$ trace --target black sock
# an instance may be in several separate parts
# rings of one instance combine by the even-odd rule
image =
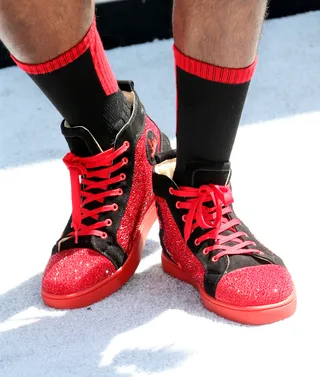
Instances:
[[[176,74],[177,84],[177,165],[175,173],[175,180],[180,181],[188,164],[195,161],[202,162],[225,162],[229,161],[240,120],[249,85],[255,66],[255,62],[249,67],[238,69],[222,68],[198,61],[183,54],[175,47]]]
[[[120,90],[108,62],[94,21],[88,32],[81,42],[67,52],[48,62],[33,65],[21,63],[15,59],[18,65],[25,70],[71,126],[85,126],[92,134],[103,149],[108,149],[112,144],[117,133],[129,119],[131,114],[131,107]],[[82,154],[82,150],[77,150],[76,154]]]

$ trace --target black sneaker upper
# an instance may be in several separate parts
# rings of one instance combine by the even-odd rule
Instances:
[[[211,259],[222,250],[217,250],[211,251],[207,254],[203,253],[204,249],[214,245],[215,241],[211,238],[201,243],[197,247],[194,242],[212,229],[204,229],[198,226],[191,234],[187,242],[187,245],[194,255],[198,258],[205,268],[205,279],[204,286],[207,293],[214,297],[216,288],[218,283],[224,274],[240,268],[265,264],[276,264],[284,266],[283,261],[258,241],[248,228],[240,220],[240,225],[237,225],[221,233],[224,237],[239,231],[246,232],[247,236],[238,237],[244,241],[248,240],[253,241],[255,245],[245,246],[245,250],[254,250],[258,249],[261,253],[226,255],[222,256],[216,262]],[[215,185],[223,186],[229,184],[231,173],[230,163],[226,163],[212,164],[195,162],[189,165],[183,180],[183,184],[178,185],[166,175],[158,174],[154,169],[153,178],[153,182],[154,192],[157,197],[163,198],[166,202],[183,238],[184,238],[185,223],[181,217],[188,214],[188,210],[175,207],[178,201],[183,202],[188,199],[170,194],[169,189],[180,190],[179,187],[195,187]],[[158,205],[158,213],[161,225],[160,236],[164,253],[166,249],[162,240],[166,228],[165,219],[162,215],[160,207]],[[158,157],[158,162],[164,161],[173,157],[172,153],[169,155],[163,154]],[[229,220],[237,218],[233,210],[232,205],[230,205],[231,210],[229,214],[224,215]],[[212,201],[203,203],[203,205],[211,208],[214,206]],[[231,241],[224,244],[231,246],[235,244]],[[169,249],[166,256],[170,257],[170,251]]]
[[[89,226],[97,222],[104,221],[109,218],[113,224],[106,227],[102,227],[98,229],[107,233],[108,237],[104,238],[93,235],[79,235],[77,244],[74,237],[69,234],[74,231],[71,216],[62,235],[53,248],[53,254],[63,250],[67,250],[75,248],[87,248],[95,250],[104,255],[118,268],[125,262],[127,255],[117,241],[117,234],[131,191],[135,159],[136,146],[145,128],[146,120],[146,114],[144,108],[135,92],[134,93],[134,102],[131,116],[127,124],[121,129],[117,135],[114,143],[113,150],[116,151],[124,145],[124,143],[129,143],[129,148],[113,161],[113,165],[120,164],[124,161],[123,166],[116,171],[110,174],[110,179],[123,173],[125,180],[108,185],[107,190],[122,190],[122,195],[114,196],[108,196],[103,199],[103,204],[99,201],[92,201],[84,205],[84,209],[93,210],[102,206],[115,205],[118,209],[114,211],[99,212],[98,219],[91,217],[87,217],[82,220],[82,224]],[[100,146],[100,142],[84,127],[71,127],[63,121],[61,128],[70,148],[71,152],[75,150],[79,150],[79,147],[86,151],[85,156],[94,156],[104,152]],[[120,82],[120,87],[124,90],[133,90],[133,82]],[[166,137],[162,134],[158,144],[165,150],[169,145]],[[102,193],[106,190],[98,187],[88,190],[89,193],[96,194]],[[149,150],[146,145],[146,156],[150,162],[150,166],[154,156],[148,155]],[[98,171],[107,167],[102,165],[92,170]],[[90,179],[98,182],[103,179],[94,177]],[[74,159],[74,155],[70,154],[70,160]],[[82,184],[82,190],[85,190],[86,186]],[[82,175],[82,180],[87,178]],[[68,163],[68,155],[65,158]]]

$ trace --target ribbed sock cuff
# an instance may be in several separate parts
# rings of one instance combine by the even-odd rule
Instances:
[[[115,93],[118,89],[118,85],[107,59],[105,53],[102,42],[96,27],[96,21],[95,18],[87,33],[81,41],[75,46],[53,59],[44,63],[34,64],[27,64],[20,61],[11,55],[12,58],[19,67],[27,73],[31,75],[37,75],[50,73],[63,67],[73,62],[89,49],[91,53],[95,69],[105,92],[108,95]]]
[[[257,62],[257,57],[254,61],[250,66],[242,68],[226,68],[206,63],[187,56],[180,51],[176,46],[173,46],[175,61],[176,64],[179,68],[188,73],[209,81],[211,81],[228,84],[242,84],[246,82],[250,81],[254,73]]]

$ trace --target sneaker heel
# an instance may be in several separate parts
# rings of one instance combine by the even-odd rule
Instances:
[[[184,272],[177,264],[172,261],[163,253],[162,254],[162,267],[164,271],[165,272],[171,276],[187,283],[191,285],[196,286],[196,284],[191,277]]]

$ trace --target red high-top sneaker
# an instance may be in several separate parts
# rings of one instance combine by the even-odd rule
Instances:
[[[72,193],[72,215],[61,237],[54,246],[52,254],[44,273],[42,285],[42,296],[46,305],[57,308],[77,308],[87,306],[110,295],[123,286],[134,273],[139,263],[148,232],[156,219],[155,203],[152,188],[152,172],[156,153],[169,149],[170,145],[166,136],[160,133],[159,129],[147,115],[131,83],[120,83],[122,90],[132,90],[134,97],[132,114],[128,123],[120,130],[111,149],[103,151],[96,140],[85,127],[70,127],[65,121],[62,125],[62,131],[68,142],[71,150],[73,145],[81,143],[88,149],[88,157],[79,157],[70,152],[63,158],[70,172]]]
[[[261,244],[235,214],[232,207],[233,199],[229,182],[231,173],[230,164],[204,164],[198,163],[190,164],[184,175],[184,184],[178,186],[172,179],[175,168],[175,156],[173,152],[168,152],[157,157],[160,163],[154,168],[153,183],[156,199],[160,224],[160,238],[163,249],[162,264],[165,272],[196,287],[200,293],[203,304],[209,310],[231,320],[246,324],[267,324],[287,318],[295,312],[296,298],[294,287],[291,277],[282,260]]]

